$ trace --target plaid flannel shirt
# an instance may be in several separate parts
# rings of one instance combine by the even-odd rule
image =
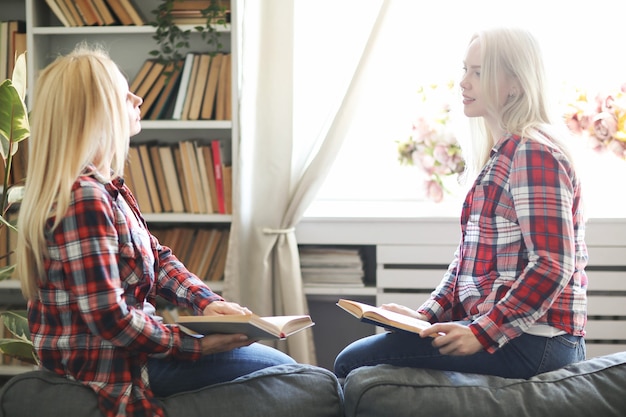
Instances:
[[[80,176],[73,186],[69,208],[59,226],[46,232],[48,256],[45,261],[46,282],[40,285],[38,300],[29,303],[29,321],[32,338],[43,367],[86,384],[98,394],[100,408],[105,416],[163,416],[163,410],[150,391],[146,365],[149,354],[193,361],[201,356],[200,342],[181,333],[177,326],[167,326],[143,309],[146,301],[153,304],[157,294],[178,305],[194,309],[199,314],[212,301],[222,299],[183,266],[167,247],[163,246],[149,233],[134,198],[122,180],[106,182],[96,174]],[[134,214],[147,233],[151,243],[147,248],[133,231],[129,216]],[[125,198],[133,213],[128,213],[121,204],[120,198]],[[144,256],[151,250],[153,256]],[[147,259],[155,259],[154,265]]]
[[[583,336],[586,322],[587,278],[584,270],[588,257],[584,236],[584,222],[580,184],[568,160],[559,151],[533,140],[509,135],[501,139],[491,151],[490,159],[477,178],[464,203],[461,219],[462,240],[442,281],[428,300],[418,310],[432,321],[471,320],[470,328],[487,351],[493,352],[535,324],[545,324],[574,335]]]

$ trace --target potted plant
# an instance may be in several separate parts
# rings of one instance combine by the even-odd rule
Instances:
[[[24,185],[17,183],[12,183],[11,176],[12,163],[19,148],[19,143],[28,138],[30,134],[28,111],[25,103],[26,87],[26,68],[25,55],[21,54],[17,59],[12,77],[3,81],[0,85],[0,154],[4,162],[4,173],[3,190],[0,202],[0,232],[12,230],[16,231],[14,224],[7,219],[7,214],[12,207],[20,201]],[[14,338],[0,338],[0,351],[5,354],[33,364],[38,364],[38,359],[34,350],[30,337],[26,315],[25,311],[5,311],[0,313],[5,328],[13,334]],[[0,268],[0,280],[10,278],[15,269],[15,265],[11,265]],[[9,254],[0,254],[0,257],[7,257]]]
[[[153,38],[157,41],[158,49],[149,52],[163,63],[180,63],[184,57],[184,51],[191,49],[189,41],[192,29],[182,29],[178,24],[176,18],[173,14],[177,3],[181,3],[185,0],[163,0],[152,12],[155,20],[149,23],[156,28]],[[203,24],[198,24],[192,28],[201,34],[202,38],[213,49],[212,53],[218,52],[222,47],[219,38],[221,33],[215,29],[217,25],[226,25],[229,20],[229,12],[224,4],[223,0],[211,0],[206,2],[206,8],[200,10],[202,17]]]

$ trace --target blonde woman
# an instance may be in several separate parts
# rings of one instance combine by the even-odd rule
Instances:
[[[460,83],[465,114],[482,129],[475,130],[468,165],[475,170],[475,181],[465,199],[460,219],[462,239],[446,274],[428,299],[416,310],[396,304],[382,305],[387,309],[436,323],[420,335],[402,332],[377,335],[354,342],[339,354],[335,363],[335,372],[341,379],[357,367],[384,363],[393,365],[488,374],[516,378],[525,378],[585,359],[584,330],[586,319],[586,299],[587,279],[584,269],[588,259],[584,236],[584,221],[581,185],[566,143],[568,136],[561,122],[551,122],[545,98],[546,85],[540,48],[535,38],[524,29],[498,28],[477,33],[470,41],[464,61],[464,75]]]
[[[149,231],[132,194],[122,179],[130,138],[141,130],[140,111],[142,99],[129,90],[128,83],[117,66],[102,49],[80,44],[72,53],[58,58],[41,72],[37,81],[31,114],[32,130],[26,187],[18,222],[17,269],[28,304],[28,319],[33,342],[43,367],[60,375],[83,382],[98,394],[100,408],[105,416],[164,416],[163,410],[156,398],[221,382],[273,365],[295,363],[289,356],[266,346],[254,343],[243,335],[213,335],[198,339],[187,336],[176,326],[165,325],[155,313],[154,303],[157,294],[175,304],[192,309],[198,314],[250,314],[246,308],[222,299],[182,265],[168,248],[161,245]]]

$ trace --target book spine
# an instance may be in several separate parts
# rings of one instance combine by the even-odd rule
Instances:
[[[218,213],[221,214],[226,214],[225,200],[224,195],[223,167],[221,153],[221,145],[219,140],[212,140],[211,142],[213,162],[214,173],[216,186]]]

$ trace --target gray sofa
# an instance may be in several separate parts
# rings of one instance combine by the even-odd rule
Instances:
[[[343,404],[342,391],[337,379],[330,371],[310,365],[280,365],[255,372],[230,382],[211,386],[191,393],[178,394],[162,399],[167,415],[171,417],[203,416],[306,417],[343,417]],[[0,391],[0,417],[102,417],[97,405],[96,395],[88,388],[47,371],[31,371],[11,378]]]
[[[526,416],[531,417],[626,417],[626,351],[592,359],[557,370],[539,375],[527,380],[504,378],[474,374],[393,367],[386,365],[359,368],[348,375],[344,384],[345,417],[407,417],[437,415],[452,417]]]

